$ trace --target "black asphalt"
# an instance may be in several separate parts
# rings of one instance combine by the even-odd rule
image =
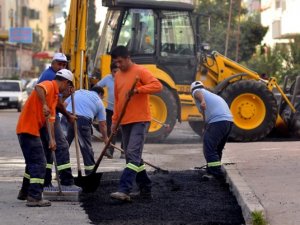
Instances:
[[[129,203],[123,203],[110,198],[110,193],[117,190],[119,179],[121,172],[114,172],[104,173],[99,187],[95,193],[83,194],[79,197],[83,207],[93,224],[138,225],[179,225],[187,224],[210,225],[240,225],[245,223],[242,214],[241,210],[235,198],[230,191],[228,185],[223,181],[214,180],[206,181],[201,180],[202,171],[186,170],[188,171],[172,171],[168,174],[154,173],[149,173],[153,183],[153,187],[152,192],[153,200],[143,199],[136,199]]]

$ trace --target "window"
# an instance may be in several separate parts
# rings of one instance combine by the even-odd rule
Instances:
[[[21,91],[20,88],[20,86],[18,82],[7,82],[3,81],[5,82],[0,82],[0,91],[18,92]]]
[[[104,26],[101,37],[101,44],[99,47],[99,52],[100,54],[97,53],[97,55],[101,55],[109,53],[111,50],[112,44],[115,34],[117,27],[118,20],[120,16],[120,11],[116,10],[112,10],[114,11],[108,11],[108,15],[106,19],[105,24],[108,24],[108,26]]]
[[[275,9],[277,9],[281,7],[281,0],[275,0]]]
[[[194,55],[195,51],[195,44],[193,32],[188,12],[184,12],[162,11],[163,15],[161,29],[161,56],[165,56],[188,55]]]
[[[154,27],[154,16],[152,10],[144,9],[131,9],[127,11],[122,22],[122,25],[119,38],[117,44],[118,45],[123,45],[127,47],[129,51],[132,55],[137,54],[152,54],[155,52]]]

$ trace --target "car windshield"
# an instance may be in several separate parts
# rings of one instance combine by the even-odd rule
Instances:
[[[9,91],[14,92],[18,91],[17,92],[21,91],[20,88],[20,87],[19,83],[15,82],[0,82],[0,91]]]

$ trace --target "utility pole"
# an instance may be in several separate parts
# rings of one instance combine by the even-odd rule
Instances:
[[[239,0],[238,5],[239,3],[238,17],[238,21],[237,34],[236,49],[236,54],[235,61],[238,62],[239,60],[239,51],[240,35],[240,22],[241,6],[241,0]]]
[[[226,35],[225,46],[225,51],[224,55],[227,57],[228,46],[230,31],[231,22],[232,12],[232,8],[233,0],[230,0],[229,13],[228,19],[228,23]]]

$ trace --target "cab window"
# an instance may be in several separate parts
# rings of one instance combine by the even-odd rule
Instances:
[[[195,55],[195,45],[194,36],[188,12],[164,11],[162,12],[161,27],[161,38],[160,51],[161,56],[174,56],[191,55]]]
[[[126,12],[123,20],[117,45],[123,45],[127,47],[131,55],[140,54],[154,54],[155,50],[154,33],[154,16],[152,10],[144,9],[131,9]]]

